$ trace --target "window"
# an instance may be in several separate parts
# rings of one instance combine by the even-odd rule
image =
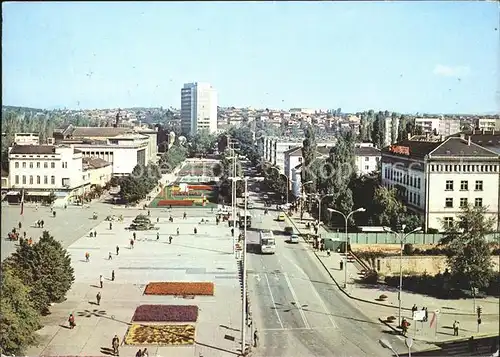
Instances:
[[[46,162],[44,162],[44,168],[48,168],[48,163]]]
[[[462,208],[467,206],[468,204],[468,198],[460,198],[460,207],[462,207]]]
[[[22,164],[22,168],[26,168],[26,162],[23,162]]]
[[[468,189],[468,181],[466,180],[462,180],[460,186],[460,190],[465,191],[469,190]]]
[[[446,191],[453,191],[453,181],[451,180],[447,180],[446,183]]]
[[[30,175],[29,180],[29,184],[32,185],[33,185],[33,181],[34,183],[33,178],[33,177],[34,176]]]
[[[483,203],[483,199],[481,198],[475,198],[475,207],[482,207]]]
[[[369,170],[369,166],[367,165],[365,165],[365,170]]]
[[[22,178],[22,184],[25,185],[26,183],[26,176],[23,175]]]
[[[51,185],[55,185],[55,176],[51,176]]]
[[[369,157],[365,157],[365,161],[369,161]]]
[[[453,224],[453,217],[444,217],[443,221],[444,223],[444,227],[447,228],[451,228]]]
[[[44,178],[44,184],[47,185],[48,183],[48,176],[45,175]]]
[[[55,163],[53,162],[51,162],[51,168],[55,168]]]
[[[420,189],[421,187],[421,178],[419,178],[421,177],[417,178],[417,188]]]
[[[483,191],[483,181],[479,180],[475,182],[475,190],[478,191]]]
[[[19,168],[19,162],[15,162],[15,168]]]
[[[448,208],[452,208],[453,206],[453,198],[446,198],[445,201],[445,207]]]
[[[18,185],[19,183],[19,175],[15,175],[15,184]]]
[[[39,185],[41,182],[41,178],[38,174],[37,179],[37,184]]]
[[[33,167],[33,162],[30,162],[29,164],[29,168],[32,169]]]
[[[41,164],[40,166],[40,162],[37,162],[37,166],[36,164],[37,168],[40,168]]]

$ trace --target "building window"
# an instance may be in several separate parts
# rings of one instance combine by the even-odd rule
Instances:
[[[62,162],[62,168],[67,168],[67,162]]]
[[[33,185],[33,181],[34,183],[33,178],[33,177],[34,176],[30,175],[29,180],[29,184],[32,185]]]
[[[30,162],[29,164],[29,168],[32,169],[33,167],[33,162]]]
[[[41,177],[39,176],[37,176],[37,184],[39,185],[41,182]]]
[[[22,168],[26,168],[26,162],[23,162],[22,164]]]
[[[453,198],[446,198],[445,201],[445,207],[448,208],[452,208],[453,206]]]
[[[45,175],[44,178],[44,184],[47,185],[48,183],[48,176]]]
[[[22,177],[22,184],[25,185],[26,183],[26,177],[24,174]]]
[[[475,198],[475,207],[482,207],[483,203],[483,199],[481,198]]]
[[[369,157],[365,157],[365,161],[369,161]]]
[[[453,217],[444,217],[443,221],[444,223],[444,227],[447,228],[451,228],[453,225]]]
[[[19,183],[19,175],[15,175],[15,184],[18,185]]]
[[[468,189],[468,181],[464,180],[462,180],[460,186],[460,190],[465,191],[469,190]]]
[[[48,163],[46,162],[44,162],[44,168],[48,168]]]
[[[483,181],[479,180],[475,182],[475,190],[478,191],[483,191]]]
[[[40,162],[37,162],[37,168],[40,168],[41,164],[40,166]]]
[[[447,180],[446,183],[446,191],[453,191],[453,181],[451,180]]]
[[[55,176],[51,176],[51,185],[55,185]]]
[[[53,162],[51,162],[51,168],[55,168],[55,163]]]
[[[421,178],[419,178],[421,177],[417,178],[417,188],[420,189],[421,187]]]
[[[19,162],[15,162],[15,168],[19,168]]]
[[[463,208],[467,206],[468,204],[468,199],[466,198],[460,198],[460,207]]]

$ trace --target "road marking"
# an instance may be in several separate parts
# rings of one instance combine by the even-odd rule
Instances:
[[[298,309],[301,316],[305,325],[306,329],[310,329],[310,326],[307,320],[304,312],[301,307],[301,305],[300,303],[293,287],[291,284],[290,280],[287,273],[282,274],[284,275],[286,281],[294,300],[299,309]]]
[[[329,320],[334,328],[338,328],[338,326],[333,319],[331,315],[329,310],[327,308],[325,303],[319,294],[310,280],[309,281],[309,282],[313,291],[317,297],[325,313],[328,316]]]
[[[263,328],[258,330],[263,331],[269,331],[273,332],[286,331],[301,331],[320,330],[329,330],[334,329],[331,327],[315,327],[311,328]]]
[[[269,282],[269,280],[267,274],[265,274],[265,276],[267,284],[270,294],[270,295],[273,305],[276,315],[278,319],[278,321],[282,329],[284,328],[284,326],[279,315],[277,307],[273,296]]]

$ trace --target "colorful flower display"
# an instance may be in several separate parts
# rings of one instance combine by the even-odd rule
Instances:
[[[211,282],[150,282],[146,287],[144,293],[146,295],[201,295],[214,296],[214,284]]]
[[[195,338],[195,326],[191,325],[149,325],[133,324],[128,330],[125,339],[125,344],[132,345],[189,345],[194,344]]]
[[[141,305],[136,308],[132,321],[137,322],[196,322],[198,317],[198,307],[191,305]]]

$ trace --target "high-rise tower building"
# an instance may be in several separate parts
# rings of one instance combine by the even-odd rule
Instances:
[[[206,130],[214,134],[217,130],[217,92],[209,83],[194,82],[196,83],[186,83],[181,90],[181,120],[182,132],[185,134],[194,134],[201,130]]]

